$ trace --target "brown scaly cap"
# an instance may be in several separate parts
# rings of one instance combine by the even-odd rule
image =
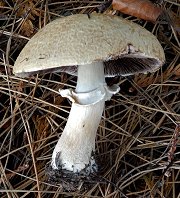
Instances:
[[[35,73],[57,71],[66,71],[69,73],[76,73],[77,67],[79,65],[83,65],[90,64],[97,61],[104,61],[105,67],[105,76],[126,75],[137,73],[154,72],[164,63],[165,59],[163,50],[159,42],[155,36],[142,27],[134,23],[121,18],[117,16],[111,16],[102,14],[92,13],[89,18],[87,14],[77,14],[62,18],[59,18],[48,24],[37,33],[27,44],[21,52],[15,63],[13,71],[15,75],[24,77]]]

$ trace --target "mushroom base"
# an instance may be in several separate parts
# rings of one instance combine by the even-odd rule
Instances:
[[[98,170],[98,173],[96,172],[91,173],[87,170],[92,169],[91,165],[86,165],[86,167],[82,170],[79,172],[74,173],[74,172],[63,169],[63,166],[59,167],[59,169],[53,169],[51,165],[50,165],[46,167],[46,173],[48,177],[48,181],[53,184],[62,186],[63,190],[68,192],[79,191],[89,188],[93,185],[101,181],[102,183],[102,179],[103,178],[99,177],[100,170]],[[97,170],[97,164],[102,167],[103,167],[103,165],[100,161],[95,155],[93,155],[94,159],[98,163],[93,165],[93,166],[96,165],[96,169],[93,170],[95,171]]]

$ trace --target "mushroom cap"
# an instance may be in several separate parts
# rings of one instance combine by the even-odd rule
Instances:
[[[144,28],[132,22],[126,20],[117,16],[111,16],[103,14],[93,13],[89,17],[85,14],[79,14],[57,19],[48,24],[36,33],[25,46],[19,55],[15,63],[13,70],[15,75],[23,77],[39,72],[65,71],[68,73],[76,73],[78,65],[83,65],[90,64],[97,61],[104,61],[105,67],[105,72],[106,76],[124,75],[128,75],[136,73],[142,73],[155,71],[164,63],[165,59],[164,52],[159,42],[155,36]]]

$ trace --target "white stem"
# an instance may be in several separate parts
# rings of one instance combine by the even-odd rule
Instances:
[[[71,90],[62,90],[60,94],[64,97],[68,97],[73,103],[67,123],[61,136],[53,152],[51,165],[53,169],[57,169],[62,168],[74,172],[79,172],[83,170],[83,169],[91,173],[95,167],[95,161],[93,158],[92,154],[95,150],[95,141],[96,133],[102,114],[105,100],[111,98],[112,94],[117,92],[120,88],[115,87],[115,90],[111,90],[106,86],[104,78],[104,67],[102,63],[98,63],[90,65],[79,66],[78,71],[78,78],[76,90],[76,93]]]
[[[76,88],[76,92],[79,93],[84,92],[88,92],[98,88],[98,87],[104,83],[105,83],[104,70],[104,66],[102,62],[98,62],[93,64],[88,65],[78,66],[78,79]]]

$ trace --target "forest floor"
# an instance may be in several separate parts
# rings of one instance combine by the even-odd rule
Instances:
[[[104,2],[93,0],[85,1],[31,0],[27,1],[19,0],[0,0],[0,176],[0,198],[47,197],[89,197],[96,198],[100,197],[113,198],[180,198],[180,143],[179,139],[180,131],[180,35],[178,18],[180,14],[180,2],[173,0],[153,1],[160,7],[173,13],[176,26],[167,20],[158,20],[153,23],[128,15],[107,7],[106,14],[118,15],[142,26],[151,32],[157,37],[165,52],[166,62],[162,68],[153,74],[141,74],[128,77],[111,78],[107,79],[108,84],[117,83],[121,88],[120,92],[113,96],[111,100],[106,103],[102,118],[98,129],[96,141],[96,155],[103,167],[97,177],[101,178],[97,181],[87,180],[88,185],[84,188],[84,182],[79,181],[79,188],[72,192],[65,191],[60,184],[49,182],[46,167],[50,162],[53,149],[66,123],[72,103],[61,97],[58,92],[59,88],[65,88],[75,87],[76,77],[62,73],[54,73],[39,75],[29,78],[20,78],[13,75],[13,65],[18,55],[25,45],[38,30],[51,21],[57,18],[79,13],[93,13]]]

